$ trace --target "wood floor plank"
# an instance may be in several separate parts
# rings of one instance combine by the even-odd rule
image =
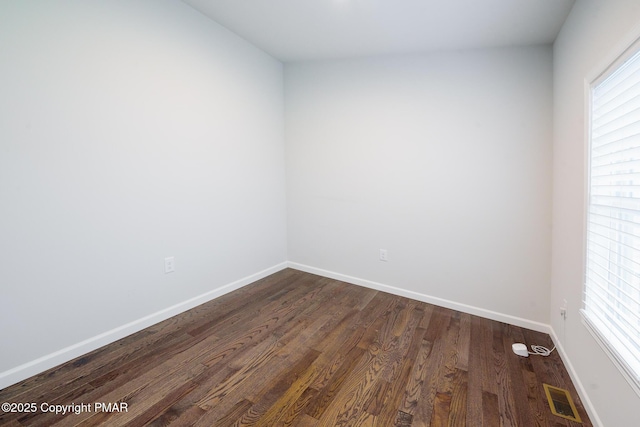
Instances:
[[[482,398],[482,407],[483,411],[482,422],[483,427],[496,427],[505,425],[501,421],[501,417],[498,400],[498,396],[494,394],[487,391],[483,391]]]
[[[482,390],[496,396],[499,392],[495,369],[495,357],[493,343],[493,336],[494,322],[485,318],[480,318],[479,320],[481,325],[480,330],[481,337],[480,342],[481,347],[479,351],[479,356],[481,360],[482,374]]]
[[[469,368],[469,356],[471,340],[471,315],[464,313],[460,313],[460,323],[459,336],[457,342],[457,356],[456,367],[467,372]]]
[[[307,387],[300,396],[286,411],[275,426],[290,426],[294,424],[297,419],[304,415],[304,411],[307,406],[312,399],[317,395],[317,390]]]
[[[0,413],[0,426],[108,426],[112,425],[155,426],[177,425],[332,427],[339,426],[416,427],[449,426],[488,427],[511,426],[592,426],[557,351],[546,357],[519,358],[510,349],[512,342],[553,346],[548,335],[370,289],[286,268],[275,274],[0,391],[0,402],[46,402],[62,405],[103,402],[127,403],[127,411],[85,411],[78,414],[32,413]],[[584,423],[576,424],[553,415],[549,410],[542,386],[543,382],[570,390]]]
[[[346,379],[365,356],[367,352],[359,347],[353,347],[343,358],[339,359],[341,363],[337,370],[328,378],[328,381],[321,383],[323,386],[317,390],[317,394],[310,402],[305,410],[308,415],[317,419],[321,418],[328,405],[333,401],[336,394],[340,389]],[[312,384],[311,387],[313,387],[317,384]]]
[[[483,373],[483,358],[480,356],[483,354],[482,337],[482,328],[481,319],[476,316],[471,316],[470,323],[470,339],[469,343],[468,368],[469,376],[468,374],[467,406],[466,410],[467,414],[467,423],[468,427],[481,427],[483,410],[482,405],[482,396],[483,390],[482,386],[483,380],[482,375],[477,375]]]
[[[350,424],[355,427],[374,427],[382,425],[376,416],[370,414],[366,412],[362,412],[356,421]]]
[[[468,415],[466,411],[468,390],[468,373],[466,370],[456,369],[453,385],[453,389],[451,392],[451,399],[448,423],[449,426],[466,426]]]
[[[308,399],[299,400],[308,388],[320,368],[313,363],[318,357],[320,353],[312,348],[299,363],[301,374],[295,371],[280,379],[276,386],[265,394],[266,398],[258,399],[257,404],[268,408],[254,425],[257,427],[272,427],[279,423],[283,418],[287,417],[289,410],[295,408]],[[287,390],[283,393],[279,393],[278,384],[282,384],[282,388]],[[303,368],[306,364],[307,368]]]
[[[302,414],[300,417],[296,418],[292,424],[291,423],[291,427],[317,427],[319,424],[318,420],[306,414]]]
[[[507,364],[507,359],[514,353],[506,353],[504,348],[503,337],[506,332],[506,325],[501,323],[495,322],[493,325],[493,373],[496,380],[498,391],[497,395],[498,399],[499,409],[502,416],[501,420],[501,424],[506,427],[517,427],[518,423],[516,413],[516,404],[514,401]]]
[[[393,427],[411,427],[413,418],[412,415],[406,413],[402,411],[398,411],[396,417],[394,421]]]
[[[194,382],[186,382],[176,388],[170,390],[170,392],[158,400],[151,406],[143,412],[129,421],[128,419],[125,424],[129,427],[133,427],[146,426],[161,413],[195,389],[198,385]]]
[[[451,394],[447,393],[437,392],[435,397],[434,404],[433,417],[430,426],[437,427],[445,427],[448,425],[448,421],[450,412],[451,398]]]
[[[324,388],[334,377],[350,353],[356,350],[360,350],[360,355],[366,351],[356,345],[361,339],[365,331],[362,327],[354,329],[349,327],[349,323],[353,318],[353,311],[335,326],[334,330],[323,340],[315,345],[314,348],[322,352],[320,357],[325,363],[325,368],[317,377],[311,387],[317,390]]]
[[[225,414],[220,418],[216,422],[216,426],[221,427],[226,427],[231,426],[247,411],[254,405],[251,401],[244,399],[234,405],[229,412]]]
[[[383,397],[383,403],[378,414],[378,420],[381,425],[391,425],[398,413],[397,411],[401,408],[413,367],[422,342],[422,338],[426,333],[425,329],[409,327],[406,332],[406,338],[410,339],[408,347],[403,355],[401,362],[395,374],[388,378],[389,385]]]
[[[429,345],[429,351],[427,355],[425,370],[428,373],[419,393],[420,397],[418,404],[412,407],[405,407],[406,412],[410,413],[413,417],[413,422],[421,426],[429,426],[431,424],[437,392],[437,387],[440,380],[439,375],[440,369],[444,359],[445,352],[449,350],[445,348],[445,339],[451,318],[451,313],[441,309],[435,309],[424,339]]]
[[[201,408],[205,410],[210,410],[215,406],[226,396],[242,384],[258,369],[263,366],[272,358],[276,355],[279,345],[278,341],[274,339],[267,342],[267,346],[256,354],[256,356],[251,359],[249,363],[244,366],[232,375],[227,378],[215,388],[210,391],[196,403]]]
[[[412,363],[412,367],[405,390],[404,397],[400,406],[400,410],[408,414],[413,416],[420,401],[425,381],[431,372],[429,371],[430,365],[428,362],[433,344],[422,339],[416,357]]]
[[[365,411],[365,406],[375,389],[375,385],[382,369],[382,358],[378,357],[381,351],[378,347],[367,351],[357,365],[350,373],[320,419],[322,425],[346,426],[352,424],[362,416]]]

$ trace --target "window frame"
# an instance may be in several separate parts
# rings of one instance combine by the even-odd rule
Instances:
[[[584,154],[585,173],[584,188],[583,246],[582,269],[582,300],[580,312],[582,323],[605,353],[609,357],[638,396],[640,396],[640,370],[637,372],[631,368],[624,358],[609,341],[596,325],[585,310],[587,289],[587,271],[588,249],[589,215],[591,200],[591,187],[592,125],[593,95],[594,89],[619,70],[622,65],[632,58],[640,53],[640,35],[636,32],[632,43],[627,43],[617,50],[618,54],[607,61],[599,69],[600,71],[584,81],[585,105],[585,125],[586,147]]]

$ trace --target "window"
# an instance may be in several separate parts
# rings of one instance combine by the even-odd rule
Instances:
[[[640,49],[637,42],[635,47],[624,55],[590,85],[589,151],[585,278],[583,318],[588,328],[622,371],[635,390],[640,394]]]

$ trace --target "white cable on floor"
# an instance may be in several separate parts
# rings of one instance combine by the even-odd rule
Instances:
[[[555,346],[550,350],[547,348],[543,346],[535,345],[531,345],[531,350],[532,348],[533,352],[529,352],[530,355],[538,355],[546,357],[550,355],[556,348]]]

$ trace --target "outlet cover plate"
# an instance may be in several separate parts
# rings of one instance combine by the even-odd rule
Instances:
[[[175,257],[171,256],[172,257],[166,257],[164,261],[165,261],[165,274],[168,273],[174,272],[175,270]]]

